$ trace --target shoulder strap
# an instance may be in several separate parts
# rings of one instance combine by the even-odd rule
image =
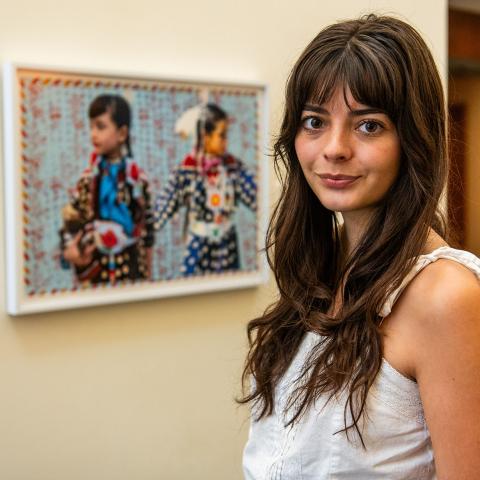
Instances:
[[[447,259],[458,262],[472,271],[480,281],[480,259],[470,252],[460,250],[445,246],[437,249],[428,254],[419,256],[416,263],[410,272],[407,274],[399,288],[398,288],[390,295],[379,314],[381,317],[385,317],[390,314],[395,303],[403,291],[416,275],[428,265],[439,259]]]

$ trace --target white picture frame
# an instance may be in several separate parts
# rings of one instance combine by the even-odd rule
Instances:
[[[201,79],[170,79],[117,72],[93,72],[89,70],[5,63],[3,69],[4,174],[7,312],[16,315],[175,296],[257,286],[268,279],[268,267],[263,250],[267,223],[268,175],[267,159],[268,93],[266,85]],[[73,268],[68,274],[58,261],[62,254],[58,232],[62,226],[61,205],[68,201],[88,158],[82,162],[83,153],[89,148],[88,118],[86,107],[82,119],[80,113],[94,96],[115,92],[129,100],[132,112],[133,150],[150,153],[138,161],[148,177],[156,179],[150,186],[153,201],[160,196],[167,183],[166,176],[157,172],[173,171],[172,165],[181,163],[187,148],[172,127],[177,124],[180,116],[197,104],[216,103],[227,112],[229,120],[229,152],[249,169],[256,184],[256,206],[249,209],[239,202],[232,221],[238,233],[239,267],[232,270],[200,273],[186,276],[176,271],[181,262],[178,247],[179,229],[183,228],[181,207],[176,214],[180,216],[167,234],[178,242],[170,248],[171,240],[161,237],[163,229],[156,233],[152,256],[152,277],[147,280],[93,283],[79,281]],[[158,144],[147,145],[161,122],[169,126],[163,138],[164,148],[170,148],[169,161]],[[158,253],[155,248],[159,241],[170,254]],[[181,100],[175,104],[168,100],[168,92]],[[75,105],[76,124],[71,115],[72,101]],[[149,113],[148,106],[156,104],[156,110]],[[171,109],[162,107],[162,102],[171,104]],[[148,119],[141,127],[139,118]],[[161,97],[155,97],[154,92],[163,92]],[[254,118],[254,128],[248,121]]]

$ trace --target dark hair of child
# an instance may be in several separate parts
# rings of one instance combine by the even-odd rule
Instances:
[[[197,122],[196,135],[196,147],[197,151],[200,150],[203,145],[203,136],[206,134],[211,134],[215,129],[217,123],[222,120],[226,120],[227,116],[226,112],[215,104],[210,103],[205,105],[202,109],[200,117]]]
[[[132,157],[132,153],[130,143],[131,110],[127,101],[121,95],[103,94],[95,98],[90,105],[88,113],[90,119],[95,118],[105,113],[109,113],[112,120],[118,128],[125,126],[128,128],[128,132],[126,141],[127,153],[129,157]]]

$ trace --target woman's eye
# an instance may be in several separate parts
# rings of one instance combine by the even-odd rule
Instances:
[[[305,129],[310,130],[315,130],[321,128],[323,124],[323,122],[320,118],[316,117],[307,117],[302,120],[302,125]]]
[[[368,134],[375,134],[380,132],[383,128],[383,127],[379,122],[370,120],[366,120],[360,124],[359,129],[362,132]]]

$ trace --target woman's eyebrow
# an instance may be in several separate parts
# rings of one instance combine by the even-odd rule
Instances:
[[[326,114],[330,113],[326,109],[318,105],[310,104],[305,104],[303,110],[306,111],[310,111],[318,113]]]
[[[378,108],[374,108],[366,107],[368,108],[352,109],[350,111],[350,115],[355,116],[359,116],[373,114],[381,114],[386,115],[386,111]]]
[[[386,111],[378,108],[367,107],[363,108],[355,109],[350,109],[350,116],[359,116],[373,114],[382,114],[386,115]],[[310,111],[323,114],[327,114],[331,113],[328,110],[321,106],[313,104],[305,104],[304,111]]]

